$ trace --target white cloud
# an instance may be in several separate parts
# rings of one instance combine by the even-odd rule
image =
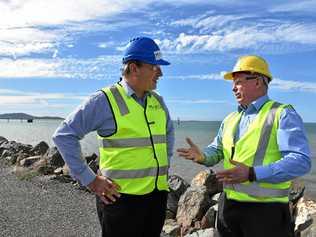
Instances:
[[[271,83],[270,86],[271,88],[284,90],[287,91],[294,91],[307,92],[316,93],[316,83],[311,82],[297,81],[282,80],[278,78],[274,78]],[[222,75],[226,72],[219,72],[221,73],[216,73],[197,75],[169,76],[168,79],[189,80],[221,80],[221,81],[230,83],[232,81],[228,80],[224,80]],[[197,100],[200,103],[204,103],[202,102],[206,100]],[[179,100],[174,100],[171,102],[175,102]],[[186,101],[185,101],[184,103],[190,103]],[[192,103],[194,102],[189,102]]]
[[[292,12],[296,13],[301,11],[306,12],[315,13],[316,9],[316,2],[313,0],[308,0],[306,1],[297,1],[290,3],[283,4],[275,6],[270,9],[271,12]]]
[[[0,89],[0,105],[3,113],[7,112],[11,112],[20,111],[29,112],[33,114],[36,110],[38,115],[52,114],[46,111],[54,111],[54,114],[58,115],[63,116],[73,110],[75,106],[87,98],[88,95],[84,94],[80,94],[64,93],[66,94],[58,93],[29,92],[7,89]]]
[[[215,74],[217,73],[213,73],[211,74],[195,75],[188,75],[172,76],[167,77],[170,79],[189,80],[223,80],[223,73]]]
[[[293,50],[310,50],[311,48],[316,46],[316,24],[292,24],[286,23],[280,24],[266,24],[258,23],[250,26],[230,27],[215,31],[209,34],[194,34],[180,33],[175,40],[166,39],[159,42],[163,49],[170,52],[174,51],[178,53],[199,53],[207,51],[218,51],[223,52],[244,49],[249,49],[274,53],[280,53]]]
[[[56,58],[48,59],[20,59],[16,60],[4,59],[0,60],[0,78],[8,78],[12,79],[17,78],[64,78],[87,79],[112,79],[112,77],[118,77],[120,74],[119,68],[120,66],[120,58],[115,56],[106,56],[102,57],[89,59],[60,59]]]
[[[202,32],[207,32],[211,31],[215,29],[220,29],[225,26],[226,28],[228,24],[234,23],[243,19],[246,19],[254,16],[250,15],[241,14],[235,15],[212,15],[216,13],[212,13],[211,17],[203,13],[203,15],[191,18],[181,19],[171,23],[171,25],[180,26],[189,26],[195,29],[199,29],[201,33]]]
[[[98,0],[66,0],[68,1],[60,0],[49,1],[35,0],[15,0],[13,1],[4,1],[0,2],[0,7],[3,20],[0,23],[0,27],[3,28],[37,26],[57,25],[92,20],[101,16],[111,16],[127,9],[134,4],[142,1],[120,1]]]
[[[316,93],[316,83],[310,82],[294,81],[290,81],[282,80],[277,78],[272,80],[271,85],[272,88],[275,88],[288,91],[296,91],[309,92]]]
[[[72,47],[72,41],[78,32],[83,32],[99,31],[103,29],[112,29],[121,24],[116,22],[109,24],[97,22],[111,17],[123,12],[128,9],[140,9],[146,6],[141,0],[123,1],[97,0],[56,0],[52,1],[32,0],[10,0],[6,1],[0,1],[1,18],[0,25],[0,55],[7,56],[11,56],[15,58],[19,56],[29,55],[32,53],[45,53],[50,52],[54,53],[57,48],[62,44]],[[133,21],[125,24],[135,24]]]

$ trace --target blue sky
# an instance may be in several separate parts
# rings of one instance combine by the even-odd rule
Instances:
[[[238,56],[249,54],[258,54],[268,60],[273,77],[268,96],[280,102],[292,104],[306,122],[316,122],[315,102],[316,86],[314,79],[316,68],[316,1],[242,1],[226,0],[216,1],[162,0],[158,1],[146,0],[117,1],[101,0],[56,0],[52,1],[36,0],[0,0],[1,19],[0,24],[0,113],[23,112],[38,115],[66,116],[70,112],[92,93],[117,81],[120,75],[122,51],[130,39],[137,36],[150,36],[159,44],[164,57],[173,64],[163,67],[164,75],[158,83],[158,91],[165,99],[173,119],[192,120],[221,120],[230,112],[236,109],[236,103],[231,91],[231,83],[222,79],[223,72],[231,70]]]

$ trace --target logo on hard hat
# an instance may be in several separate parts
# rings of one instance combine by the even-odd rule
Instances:
[[[162,55],[159,49],[158,51],[154,51],[155,59],[156,60],[160,60],[162,57]]]

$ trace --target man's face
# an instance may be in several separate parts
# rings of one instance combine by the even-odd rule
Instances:
[[[143,62],[141,67],[139,67],[139,77],[138,75],[139,82],[139,86],[145,91],[150,91],[156,89],[158,80],[159,80],[159,77],[162,76],[162,72],[160,66],[158,65],[153,65],[144,63]]]
[[[237,72],[233,74],[233,86],[232,90],[238,103],[242,105],[247,106],[256,99],[258,98],[258,77],[254,75],[249,72]]]

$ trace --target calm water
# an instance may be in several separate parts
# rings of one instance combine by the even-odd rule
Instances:
[[[62,122],[58,120],[36,120],[32,123],[28,123],[17,120],[8,122],[5,120],[0,120],[0,136],[6,137],[7,139],[29,144],[35,145],[41,141],[46,141],[51,147],[53,144],[51,137],[57,127]],[[189,137],[202,148],[210,143],[215,136],[220,125],[220,122],[205,122],[187,121],[182,123],[179,125],[175,124],[176,132],[176,139],[175,148],[186,146],[185,141],[185,137]],[[305,126],[308,136],[312,152],[313,166],[312,170],[309,175],[304,176],[305,184],[307,187],[307,194],[316,199],[316,168],[314,159],[316,156],[316,123],[307,123]],[[205,167],[180,158],[175,154],[171,163],[171,173],[175,173],[190,181],[195,174],[201,170],[205,169]],[[81,142],[83,154],[89,155],[94,152],[97,153],[97,142],[95,133],[90,133]],[[214,169],[220,169],[222,165],[218,164]]]

